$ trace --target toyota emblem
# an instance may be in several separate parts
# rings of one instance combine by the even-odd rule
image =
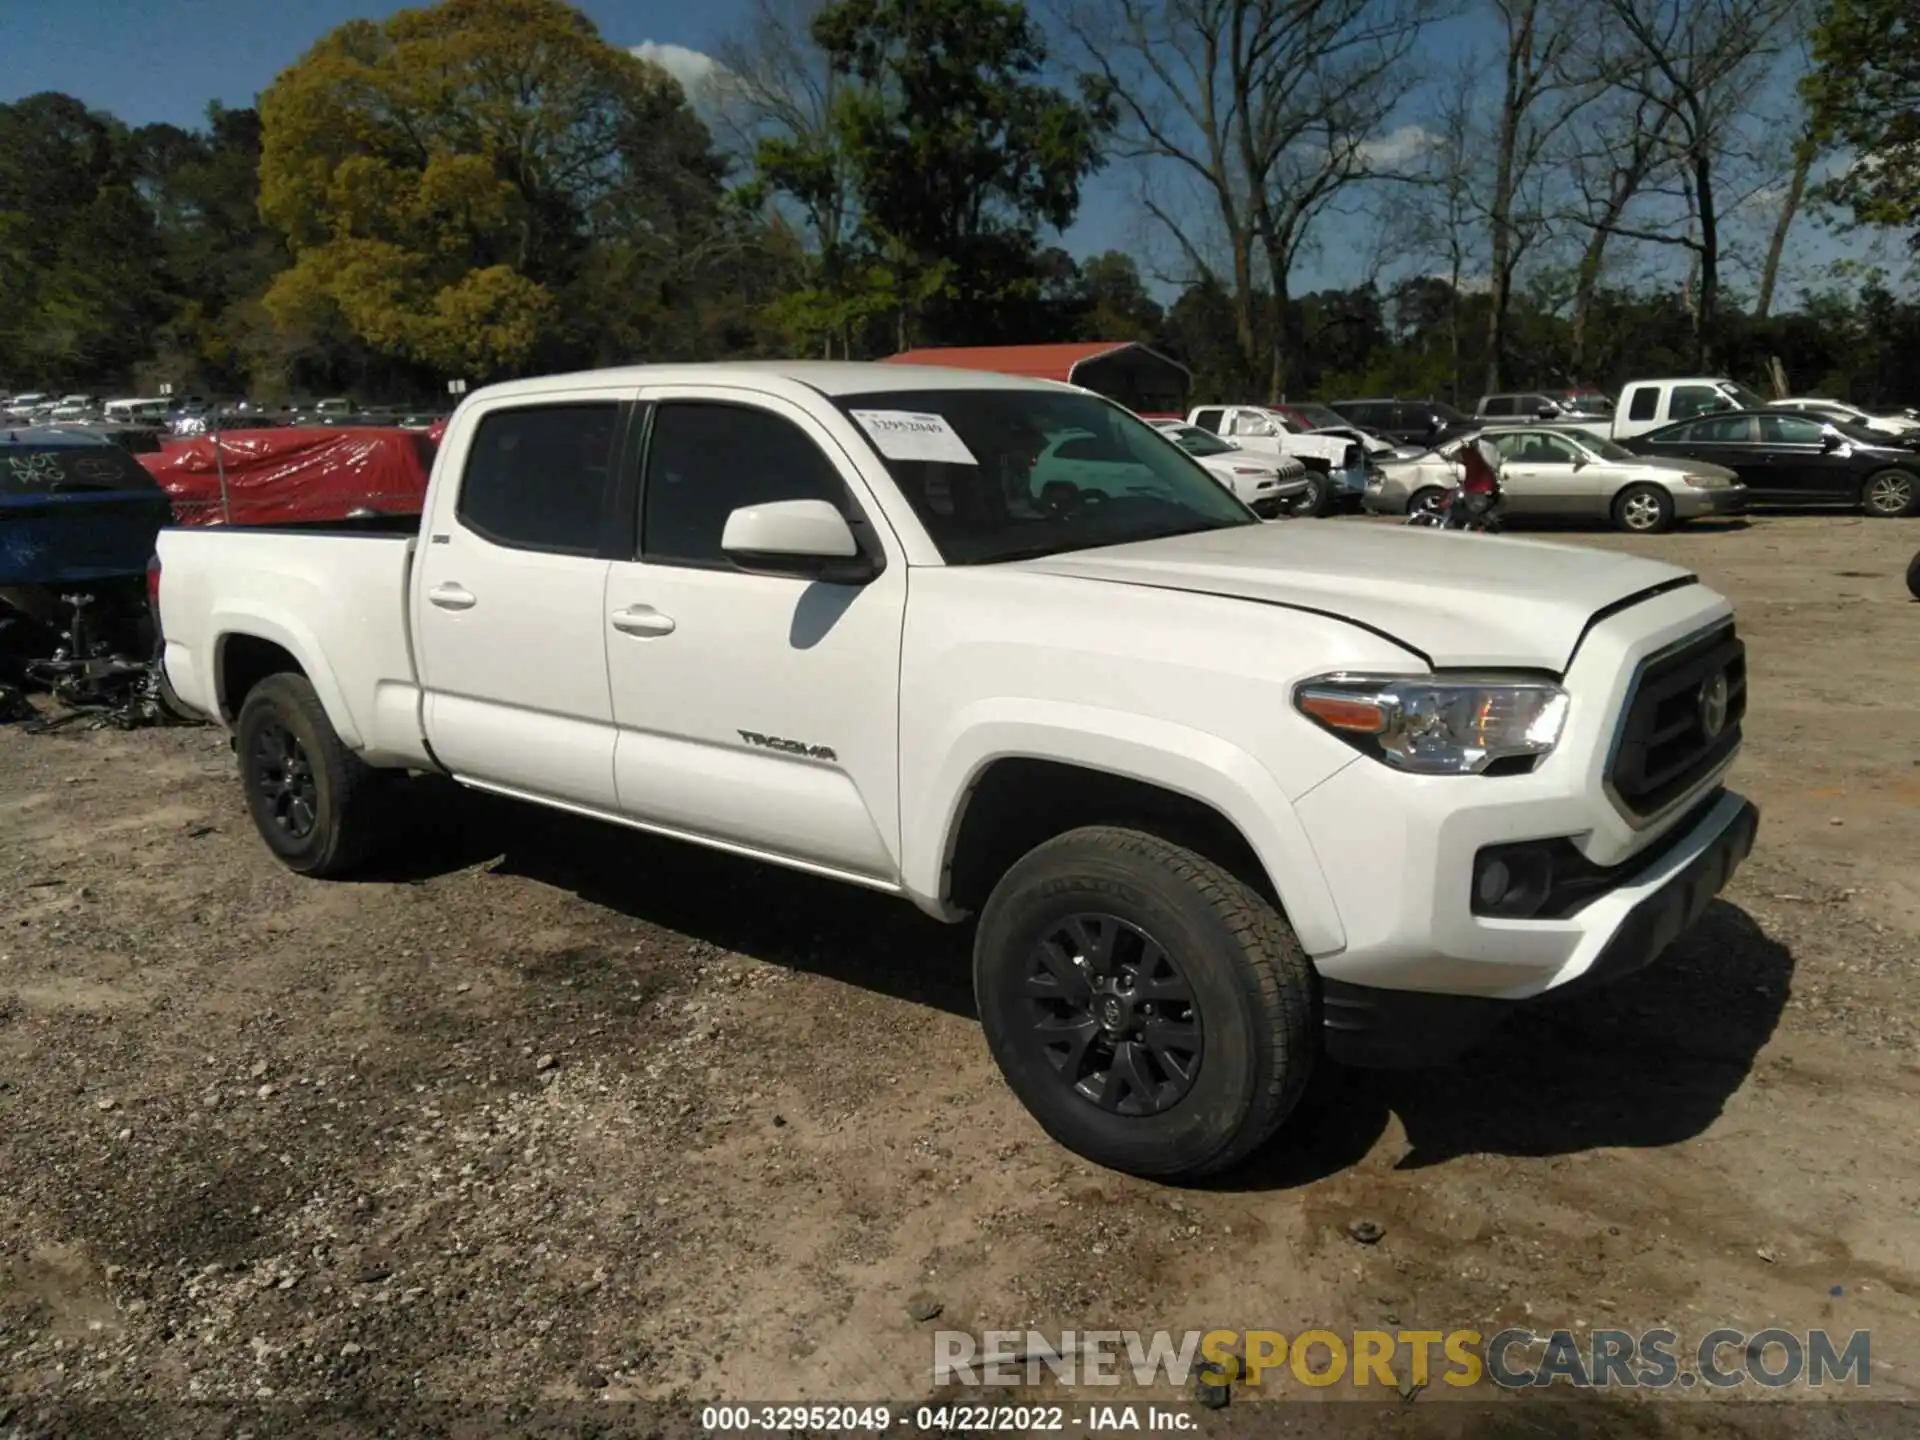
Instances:
[[[1725,671],[1718,671],[1701,685],[1697,702],[1700,724],[1706,738],[1710,741],[1718,738],[1726,724],[1729,701],[1729,687]]]

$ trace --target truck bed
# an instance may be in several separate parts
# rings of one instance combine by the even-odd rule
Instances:
[[[408,588],[418,521],[412,517],[382,516],[320,528],[174,527],[159,534],[161,622],[166,673],[185,704],[229,722],[235,717],[230,689],[244,682],[246,668],[272,655],[273,647],[303,658],[300,666],[319,694],[344,742],[377,765],[430,766],[421,720],[421,694],[412,652]]]

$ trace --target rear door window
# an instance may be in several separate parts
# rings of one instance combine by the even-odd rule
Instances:
[[[1819,421],[1793,415],[1767,415],[1759,417],[1761,440],[1767,443],[1817,446],[1822,442],[1823,428]]]
[[[1193,423],[1197,426],[1215,434],[1221,433],[1223,414],[1223,410],[1218,408],[1196,410]]]
[[[599,551],[621,406],[612,401],[497,409],[482,417],[466,460],[456,512],[462,524],[479,537],[504,547],[565,554],[594,555]]]
[[[1634,388],[1631,392],[1629,403],[1629,418],[1634,421],[1650,421],[1657,418],[1659,397],[1658,386],[1642,386]]]

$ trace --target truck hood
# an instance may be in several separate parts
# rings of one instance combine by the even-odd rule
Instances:
[[[1215,595],[1333,615],[1389,637],[1441,668],[1481,667],[1565,670],[1590,620],[1599,612],[1641,594],[1693,581],[1689,571],[1616,553],[1493,536],[1398,527],[1301,520],[1238,527],[1022,561],[1014,567],[1058,576]]]

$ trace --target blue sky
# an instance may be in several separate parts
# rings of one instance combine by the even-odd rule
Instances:
[[[351,18],[380,18],[396,5],[342,0],[267,3],[257,0],[1,0],[0,51],[11,62],[0,73],[0,101],[40,90],[66,91],[133,124],[161,121],[194,127],[210,98],[245,106],[324,32]],[[703,53],[715,49],[745,16],[743,0],[710,0],[698,5],[651,0],[578,0],[611,42],[632,47],[647,42]],[[1081,219],[1067,237],[1069,248],[1083,254],[1110,248],[1135,249],[1149,232],[1141,223],[1131,174],[1114,170],[1095,180],[1085,195]],[[1318,253],[1304,263],[1298,288],[1355,283],[1375,246],[1359,224],[1334,220],[1324,226]],[[1468,19],[1437,27],[1422,48],[1438,74],[1455,73],[1460,56],[1496,59],[1483,24]],[[1867,254],[1867,243],[1804,224],[1798,227],[1787,275],[1808,278],[1837,256]]]

